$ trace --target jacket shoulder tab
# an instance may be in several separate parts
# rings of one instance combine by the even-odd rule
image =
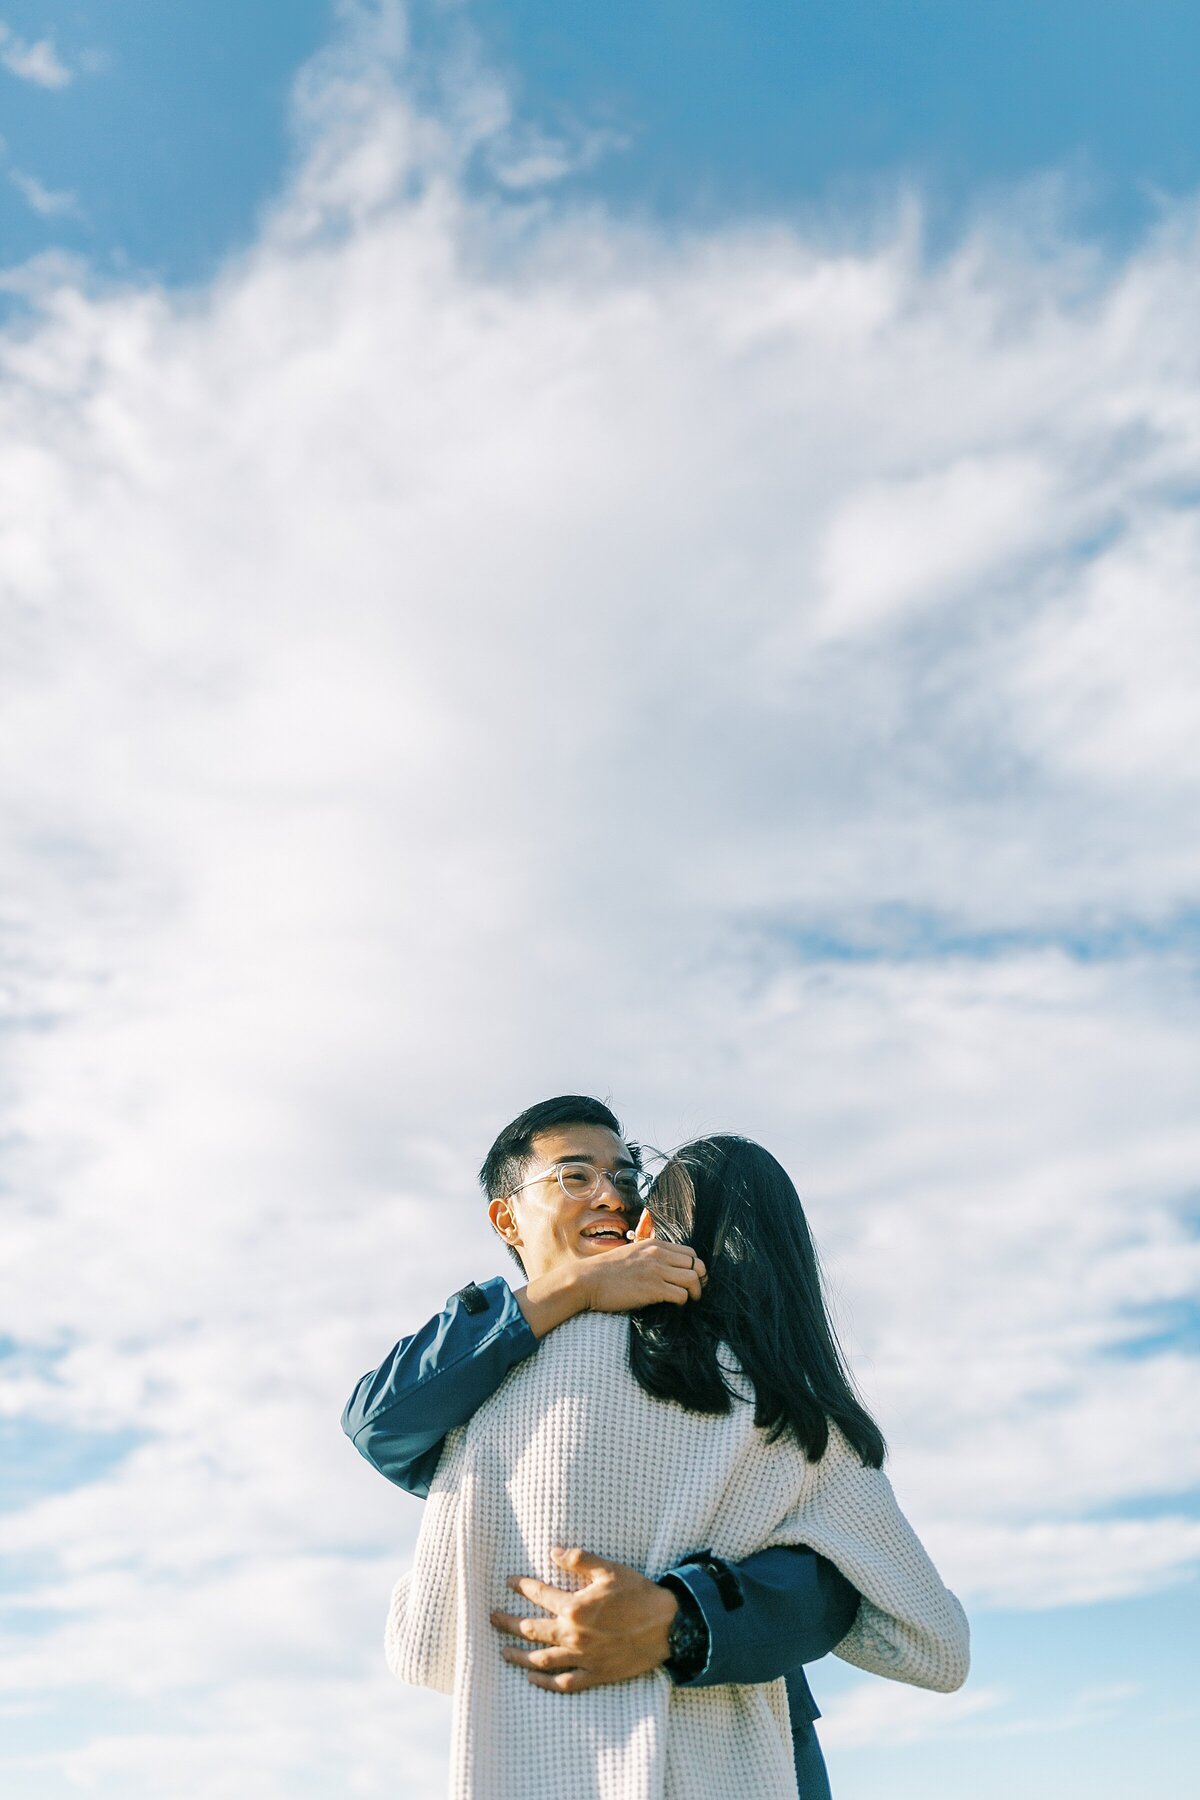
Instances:
[[[486,1312],[489,1306],[488,1297],[473,1280],[451,1297],[451,1302],[458,1300],[469,1315],[476,1315]]]

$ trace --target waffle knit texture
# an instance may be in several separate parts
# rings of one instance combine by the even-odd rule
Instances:
[[[393,1590],[385,1643],[388,1665],[399,1680],[454,1694],[450,1795],[463,1800],[797,1800],[785,1683],[676,1688],[661,1670],[624,1683],[567,1694],[539,1690],[498,1654],[503,1641],[488,1621],[491,1610],[545,1616],[505,1586],[507,1576],[524,1572],[561,1587],[582,1585],[550,1560],[552,1547],[580,1547],[656,1577],[699,1549],[733,1562],[775,1544],[807,1544],[834,1562],[863,1596],[856,1623],[834,1653],[862,1669],[928,1688],[951,1691],[965,1679],[968,1657],[967,1620],[898,1507],[886,1475],[863,1464],[835,1425],[821,1461],[811,1464],[789,1435],[772,1445],[754,1424],[750,1392],[725,1416],[700,1415],[646,1394],[628,1371],[628,1321],[618,1315],[584,1314],[556,1328],[465,1425],[449,1434],[426,1505],[413,1568]]]

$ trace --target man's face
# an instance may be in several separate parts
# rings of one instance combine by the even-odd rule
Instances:
[[[609,1129],[592,1125],[555,1127],[534,1135],[530,1157],[521,1178],[527,1185],[508,1199],[492,1201],[489,1212],[494,1224],[519,1253],[530,1281],[568,1259],[599,1255],[626,1242],[626,1232],[635,1226],[641,1209],[636,1198],[621,1195],[613,1186],[611,1172],[637,1167],[624,1141]],[[609,1173],[602,1176],[596,1192],[584,1200],[565,1192],[552,1170],[561,1163],[581,1163]],[[545,1169],[546,1180],[535,1179]]]

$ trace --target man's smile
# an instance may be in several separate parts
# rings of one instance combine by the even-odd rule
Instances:
[[[599,1243],[606,1246],[624,1244],[627,1240],[628,1222],[623,1215],[609,1215],[584,1227],[580,1235],[583,1241]]]

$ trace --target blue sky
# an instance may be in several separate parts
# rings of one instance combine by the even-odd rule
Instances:
[[[889,1437],[896,1490],[974,1620],[974,1673],[960,1696],[923,1696],[825,1661],[813,1674],[838,1799],[1169,1792],[1198,1749],[1188,1668],[1200,1547],[1198,1307],[1200,788],[1200,133],[1192,115],[1199,22],[1184,5],[589,7],[569,27],[550,5],[234,5],[1,6],[0,620],[3,624],[0,1167],[5,1318],[0,1322],[0,1787],[21,1799],[391,1794],[402,1743],[413,1800],[442,1792],[447,1719],[437,1698],[395,1689],[378,1652],[386,1596],[419,1514],[354,1457],[336,1423],[353,1380],[466,1279],[504,1270],[476,1203],[473,1172],[495,1128],[540,1091],[603,1092],[651,1143],[732,1126],[770,1143],[800,1180],[856,1369]]]
[[[580,189],[664,218],[728,217],[749,210],[859,207],[903,179],[921,184],[935,229],[951,234],[982,191],[1063,170],[1071,177],[1073,214],[1091,228],[1124,238],[1200,181],[1200,138],[1193,105],[1200,66],[1200,20],[1188,0],[1006,0],[963,6],[955,0],[866,0],[852,7],[815,0],[640,5],[620,0],[565,16],[550,0],[417,7],[411,24],[414,46],[431,57],[469,30],[489,64],[504,74],[524,114],[553,132],[573,123],[612,134],[613,148],[575,178]],[[331,30],[330,0],[244,6],[232,0],[119,0],[105,6],[11,3],[0,16],[27,45],[51,37],[69,81],[58,87],[10,78],[5,82],[2,130],[10,166],[33,176],[49,194],[77,196],[78,215],[40,216],[9,182],[0,202],[0,232],[9,260],[64,243],[108,267],[132,264],[178,282],[208,275],[227,251],[250,240],[261,203],[275,191],[288,163],[287,98],[294,73]]]
[[[118,0],[113,6],[8,6],[0,16],[15,36],[30,44],[51,37],[68,80],[59,85],[5,75],[2,133],[10,167],[30,172],[50,194],[75,196],[77,213],[40,215],[8,181],[4,185],[0,225],[7,261],[61,243],[114,271],[134,265],[176,281],[211,273],[230,248],[248,240],[261,202],[280,180],[287,150],[287,98],[296,67],[315,50],[330,25],[328,0],[296,0],[286,5],[246,7],[229,0],[164,7],[151,0]]]

